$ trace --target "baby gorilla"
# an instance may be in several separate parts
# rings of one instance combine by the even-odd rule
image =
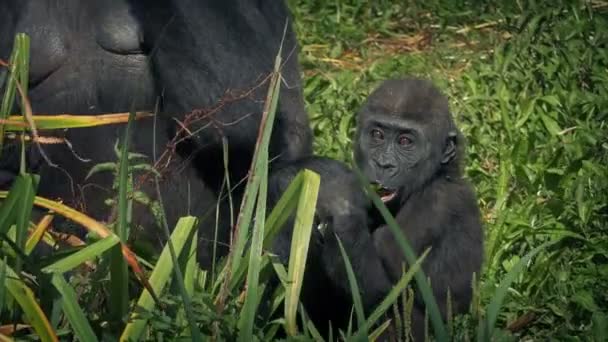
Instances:
[[[453,304],[453,313],[461,313],[467,310],[471,300],[473,273],[479,273],[483,256],[483,233],[475,194],[470,184],[462,178],[461,162],[463,147],[463,139],[451,116],[446,98],[428,81],[413,79],[387,80],[372,93],[358,115],[358,125],[355,144],[355,160],[368,179],[380,187],[380,196],[395,217],[401,229],[418,256],[428,247],[432,247],[423,264],[425,275],[430,278],[435,298],[445,320],[447,292],[449,288]],[[405,262],[403,255],[394,237],[377,212],[373,212],[370,218],[375,248],[392,282],[396,282],[402,274],[402,267]],[[413,334],[416,341],[424,340],[424,308],[422,298],[417,294],[412,316]]]
[[[445,319],[447,291],[451,293],[453,313],[465,312],[471,300],[471,284],[473,273],[479,273],[483,255],[483,236],[476,198],[471,186],[462,178],[461,163],[463,144],[462,138],[451,117],[446,99],[430,82],[413,79],[387,81],[371,94],[358,116],[358,127],[355,144],[355,160],[368,179],[380,186],[380,196],[391,211],[417,255],[432,247],[423,264],[425,275],[430,278],[434,295]],[[273,207],[296,174],[304,168],[319,173],[321,181],[316,208],[316,223],[327,223],[328,229],[324,234],[314,229],[311,239],[301,299],[316,327],[326,335],[329,321],[334,330],[347,328],[352,306],[350,287],[336,238],[341,240],[353,268],[365,310],[368,315],[401,277],[405,259],[393,235],[375,210],[368,212],[370,204],[354,173],[339,161],[318,157],[308,157],[275,168],[269,179],[269,208]],[[293,216],[275,240],[273,251],[287,264],[293,223]],[[418,294],[412,314],[412,333],[416,341],[424,340],[424,303]]]

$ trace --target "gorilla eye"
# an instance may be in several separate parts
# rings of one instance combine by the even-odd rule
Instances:
[[[378,129],[372,129],[371,132],[371,136],[376,140],[383,140],[384,138],[383,132]]]
[[[399,137],[398,141],[399,145],[403,146],[407,146],[411,144],[412,143],[411,139],[404,135],[403,135]]]

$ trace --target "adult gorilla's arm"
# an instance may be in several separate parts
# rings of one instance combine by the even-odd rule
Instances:
[[[158,87],[163,95],[164,112],[182,121],[185,115],[197,108],[205,118],[189,125],[189,130],[196,133],[191,150],[207,148],[207,144],[221,145],[220,135],[227,136],[231,151],[242,154],[242,148],[250,154],[255,144],[262,111],[269,82],[263,82],[272,73],[275,56],[278,52],[283,37],[284,23],[292,20],[283,1],[259,2],[238,0],[208,1],[203,3],[193,0],[172,0],[168,1],[147,1],[143,11],[147,18],[141,18],[146,26],[146,44],[151,50],[151,56]],[[311,153],[311,135],[307,113],[305,113],[297,55],[297,43],[294,32],[289,24],[283,48],[283,81],[271,146],[271,159],[279,154],[280,158],[290,160]]]

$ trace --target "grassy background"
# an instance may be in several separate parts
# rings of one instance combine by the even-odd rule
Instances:
[[[481,279],[480,302],[486,303],[504,274],[526,253],[543,242],[561,238],[559,243],[540,254],[518,278],[509,293],[500,319],[503,326],[518,321],[512,327],[520,335],[543,339],[549,337],[570,340],[589,336],[606,326],[608,307],[608,158],[608,2],[534,1],[424,1],[339,1],[290,0],[301,45],[301,59],[305,80],[305,95],[315,135],[315,150],[319,154],[350,162],[351,156],[343,154],[340,146],[350,146],[354,131],[356,111],[373,88],[384,79],[409,75],[430,78],[448,95],[453,113],[468,142],[466,175],[474,184],[484,216],[486,235],[486,262]]]

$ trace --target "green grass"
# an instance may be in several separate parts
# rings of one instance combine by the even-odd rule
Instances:
[[[315,135],[315,152],[350,162],[353,156],[343,154],[343,145],[349,150],[355,126],[355,114],[365,98],[378,83],[389,77],[412,76],[431,78],[449,97],[453,113],[468,142],[466,176],[474,183],[483,213],[486,235],[486,261],[481,277],[480,300],[484,307],[488,304],[502,278],[529,251],[547,241],[561,239],[559,243],[541,252],[512,283],[498,319],[498,327],[504,327],[520,318],[534,318],[516,329],[517,336],[566,340],[576,337],[586,340],[601,330],[606,337],[606,316],[608,309],[608,80],[608,4],[601,2],[562,2],[470,1],[459,4],[450,1],[380,2],[291,0],[297,31],[302,45],[301,60],[304,67],[306,100]]]

